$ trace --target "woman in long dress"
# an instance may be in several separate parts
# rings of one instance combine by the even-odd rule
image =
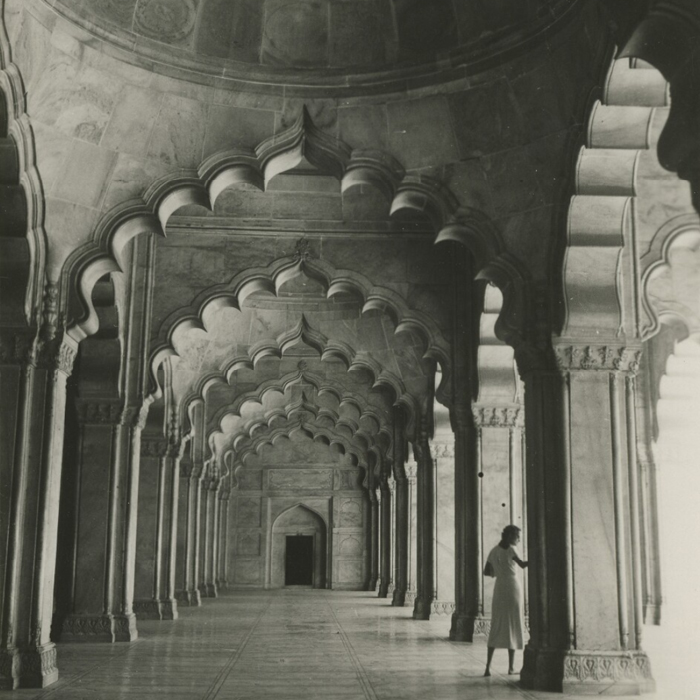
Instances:
[[[529,564],[522,560],[516,545],[520,542],[520,529],[514,525],[508,525],[503,530],[499,544],[489,553],[483,574],[496,578],[494,589],[491,619],[491,625],[488,641],[487,664],[484,676],[490,676],[490,667],[495,648],[507,648],[509,655],[509,674],[515,674],[514,665],[515,649],[523,649],[523,599],[516,566],[524,569]]]

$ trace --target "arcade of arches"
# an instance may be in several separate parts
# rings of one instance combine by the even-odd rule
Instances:
[[[693,592],[674,582],[665,608],[664,573],[684,556],[664,548],[664,500],[682,498],[697,482],[678,427],[700,391],[697,342],[700,337],[700,89],[700,11],[695,0],[464,0],[4,0],[0,37],[0,689],[42,688],[59,680],[63,650],[82,644],[133,643],[142,624],[151,632],[190,621],[217,597],[256,601],[265,590],[298,585],[378,596],[417,620],[439,621],[459,650],[486,640],[493,584],[481,575],[486,554],[508,522],[520,525],[529,568],[523,584],[529,636],[520,679],[523,689],[570,693],[652,694],[656,686],[642,631],[683,614],[682,596]]]

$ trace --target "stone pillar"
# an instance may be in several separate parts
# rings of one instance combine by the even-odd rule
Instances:
[[[0,329],[0,380],[2,387],[2,405],[0,409],[0,432],[2,447],[0,452],[0,525],[3,535],[0,545],[0,689],[39,688],[46,686],[58,679],[55,645],[50,641],[61,473],[67,376],[71,373],[77,346],[70,338],[57,337],[53,332],[40,339],[5,329]]]
[[[427,426],[424,419],[414,445],[414,454],[417,465],[417,513],[418,517],[417,528],[417,590],[414,605],[413,618],[417,620],[426,620],[430,618],[431,607],[434,595],[434,465],[431,457]]]
[[[395,583],[392,598],[392,606],[404,607],[408,585],[409,551],[409,483],[403,465],[397,476],[395,490],[395,562],[394,577]]]
[[[407,585],[405,603],[414,606],[417,593],[417,577],[418,563],[417,542],[418,512],[417,483],[417,465],[411,456],[409,457],[406,466],[406,472],[408,496],[407,542],[408,546],[407,567]]]
[[[431,443],[431,454],[434,465],[434,514],[435,518],[434,531],[434,597],[431,608],[431,614],[452,616],[455,611],[455,464],[454,446],[451,431],[448,435],[436,435],[435,439],[440,438],[440,442],[435,441]],[[442,438],[447,438],[448,442],[443,442]]]
[[[219,481],[210,472],[202,481],[201,501],[202,507],[201,517],[202,529],[202,535],[200,539],[200,552],[201,564],[199,589],[201,597],[217,597],[217,589],[215,581],[216,541],[218,502],[218,493]],[[212,469],[210,464],[207,469]]]
[[[381,481],[380,490],[381,494],[380,501],[380,581],[378,592],[378,597],[383,598],[387,598],[392,576],[391,554],[392,546],[392,504],[391,491],[387,479],[385,478]]]
[[[640,352],[636,347],[562,344],[555,346],[556,364],[546,365],[546,357],[528,364],[527,357],[517,359],[525,381],[530,607],[530,639],[525,651],[521,680],[526,687],[574,694],[599,693],[635,694],[654,690],[649,661],[640,644],[643,620],[639,542],[638,469],[636,458],[635,378]]]
[[[387,590],[387,597],[393,599],[396,583],[396,570],[397,564],[396,541],[396,484],[393,478],[388,479],[389,498],[391,505],[390,540],[390,571],[389,584]]]
[[[178,618],[175,590],[177,535],[180,475],[181,441],[168,441],[162,438],[143,438],[141,448],[141,473],[139,493],[139,520],[137,532],[137,549],[134,610],[139,618],[149,619],[173,620]]]
[[[479,436],[474,424],[471,409],[464,405],[455,407],[451,413],[451,419],[455,440],[455,550],[456,554],[455,569],[455,610],[453,614],[450,635],[452,641],[472,641],[475,634],[483,633],[485,626],[483,612],[483,580],[481,566],[482,557],[480,456],[478,452]]]
[[[209,509],[210,501],[208,496],[211,479],[211,475],[208,473],[209,465],[205,463],[199,491],[199,533],[197,551],[197,585],[201,599],[208,597],[206,581],[206,574],[208,567],[208,549],[207,545],[208,537]]]
[[[218,586],[217,582],[218,576],[219,548],[219,508],[220,502],[219,498],[220,480],[217,478],[212,480],[209,486],[209,499],[210,503],[208,509],[209,524],[208,545],[209,548],[208,557],[209,566],[207,572],[206,581],[208,597],[218,597]]]
[[[230,492],[230,485],[222,486],[221,486],[218,498],[219,500],[218,533],[218,573],[216,583],[218,590],[224,590],[228,588],[228,559],[229,537],[229,514]]]
[[[146,414],[135,409],[124,410],[120,401],[97,402],[78,400],[75,407],[77,416],[76,452],[70,475],[72,491],[70,502],[72,509],[70,544],[71,565],[65,569],[71,580],[65,587],[69,595],[57,614],[56,624],[61,642],[109,642],[134,641],[138,636],[133,608],[134,585],[135,537],[139,467],[140,436]]]
[[[180,475],[177,529],[176,578],[176,586],[175,595],[179,605],[192,606],[198,606],[202,604],[196,584],[196,540],[198,532],[198,514],[200,474],[196,471],[190,455],[185,455],[180,462]]]
[[[376,489],[370,488],[369,493],[370,501],[370,575],[368,589],[376,592],[379,580],[379,502]]]
[[[477,568],[480,582],[478,607],[479,615],[475,623],[475,634],[488,633],[494,584],[493,579],[484,579],[482,573],[490,549],[499,542],[502,529],[509,524],[514,524],[521,528],[522,533],[521,552],[527,560],[527,531],[523,506],[523,480],[524,476],[523,447],[524,410],[518,405],[491,405],[475,404],[473,408],[474,419],[476,426],[477,452],[480,495],[479,520],[476,524],[479,541],[484,543],[479,548],[479,560],[471,564]],[[523,585],[524,608],[527,612],[527,586]]]

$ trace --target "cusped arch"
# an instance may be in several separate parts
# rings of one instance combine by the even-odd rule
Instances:
[[[321,525],[324,531],[327,531],[328,525],[325,518],[315,509],[307,504],[302,502],[299,502],[285,508],[276,516],[271,528],[273,532],[276,527],[284,523],[284,519],[296,510],[300,510],[311,515],[314,520]]]
[[[648,249],[640,259],[641,287],[641,299],[644,316],[640,329],[642,340],[647,340],[659,332],[661,324],[670,325],[681,325],[689,335],[696,331],[685,315],[669,307],[661,308],[650,299],[649,290],[650,285],[657,276],[672,269],[670,258],[672,251],[677,247],[700,248],[700,217],[694,212],[677,216],[671,219],[658,229],[651,242]],[[698,292],[700,292],[700,280],[698,282]]]
[[[232,308],[241,310],[250,295],[265,292],[276,296],[280,288],[293,275],[303,273],[321,282],[325,286],[327,298],[350,294],[363,300],[362,313],[380,311],[387,314],[395,326],[395,333],[414,332],[424,344],[424,357],[437,361],[449,374],[450,360],[449,344],[433,319],[426,313],[411,309],[400,295],[392,290],[374,285],[366,276],[351,270],[337,269],[326,261],[295,256],[285,256],[274,261],[265,267],[254,268],[241,272],[228,282],[212,286],[198,294],[188,306],[182,307],[171,314],[161,323],[157,332],[151,357],[152,372],[166,357],[178,354],[173,345],[173,338],[177,333],[193,329],[207,330],[205,320],[207,313],[218,308]],[[252,348],[248,360],[254,364],[260,358],[271,355],[280,356],[286,344],[302,339],[329,357],[335,356],[349,364],[354,353],[347,344],[332,341],[313,331],[303,315],[297,326],[270,343],[261,343],[259,347]]]
[[[212,211],[220,194],[230,187],[242,185],[262,191],[273,176],[294,167],[304,157],[324,172],[339,179],[343,193],[357,186],[373,187],[389,199],[389,216],[405,210],[426,215],[437,233],[449,222],[458,209],[457,199],[444,185],[426,176],[406,175],[402,167],[389,154],[352,148],[340,140],[327,134],[315,126],[307,110],[303,108],[297,122],[288,129],[265,140],[254,150],[220,153],[205,160],[197,171],[182,171],[154,182],[141,197],[119,205],[104,215],[94,232],[91,240],[71,255],[64,266],[63,274],[68,296],[60,301],[75,337],[83,337],[95,332],[97,321],[91,302],[91,289],[95,282],[106,273],[120,269],[121,251],[133,237],[143,233],[163,235],[170,216],[182,206],[195,204]],[[492,229],[484,229],[486,237]]]

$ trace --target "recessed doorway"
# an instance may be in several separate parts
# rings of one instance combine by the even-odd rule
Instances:
[[[286,535],[285,564],[285,586],[291,586],[295,585],[304,586],[313,586],[313,571],[314,567],[313,546],[314,537],[311,535]]]

